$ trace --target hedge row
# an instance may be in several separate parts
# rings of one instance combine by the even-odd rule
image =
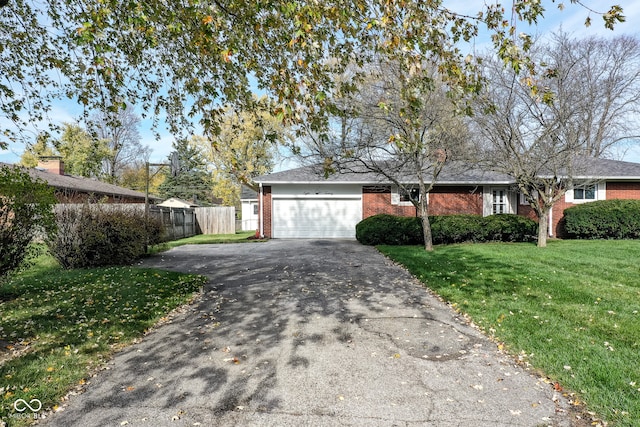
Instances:
[[[501,214],[484,217],[477,215],[455,215],[433,216],[429,217],[431,225],[433,243],[438,244],[468,242],[483,242],[494,241],[513,242],[534,241],[537,233],[537,223],[530,219],[516,215]],[[423,233],[421,219],[416,217],[403,217],[384,214],[380,214],[365,219],[356,225],[356,239],[363,244],[370,245],[386,244],[391,245],[407,245],[424,244]]]
[[[640,200],[602,200],[578,205],[568,208],[564,212],[564,229],[567,238],[582,239],[640,239]]]
[[[151,218],[145,218],[144,213],[140,211],[116,209],[112,206],[106,207],[99,205],[84,205],[80,207],[67,207],[56,212],[58,234],[47,242],[49,250],[64,268],[82,268],[115,265],[126,265],[130,264],[144,255],[147,245],[160,243],[163,232],[163,227],[161,221]]]

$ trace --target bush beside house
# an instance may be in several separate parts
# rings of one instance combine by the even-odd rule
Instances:
[[[477,215],[443,215],[430,217],[433,239],[434,244],[441,244],[467,242],[486,242],[493,241],[518,242],[535,241],[537,226],[536,221],[516,215],[503,214],[484,217]],[[363,244],[372,245],[386,244],[391,245],[414,245],[423,244],[422,229],[420,218],[414,217],[406,217],[383,214],[379,214],[367,218],[356,225],[356,239]]]
[[[640,239],[640,200],[602,200],[578,205],[568,208],[564,211],[564,229],[567,238],[580,239]]]
[[[50,251],[63,267],[68,269],[130,264],[144,255],[147,246],[160,243],[163,232],[163,225],[158,219],[150,218],[145,218],[144,212],[137,210],[107,208],[101,205],[90,205],[86,204],[79,207],[67,207],[57,210],[56,215],[58,230],[58,234],[47,242]]]

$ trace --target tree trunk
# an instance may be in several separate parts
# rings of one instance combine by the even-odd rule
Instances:
[[[537,247],[543,248],[547,246],[548,227],[549,209],[543,209],[539,214],[538,232],[538,236]]]
[[[422,224],[423,231],[424,245],[425,251],[433,251],[432,233],[429,220],[428,213],[428,208],[425,200],[421,200],[419,204],[419,212]],[[426,198],[426,194],[422,195],[420,196]]]

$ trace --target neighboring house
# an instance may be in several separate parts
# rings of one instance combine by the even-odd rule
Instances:
[[[382,213],[406,216],[416,216],[417,212],[407,195],[400,194],[397,187],[371,173],[337,173],[325,177],[321,167],[309,166],[258,177],[256,181],[259,185],[258,199],[260,206],[259,230],[261,235],[270,238],[355,238],[355,225],[365,218]],[[506,213],[521,215],[537,219],[523,196],[517,192],[514,179],[507,175],[468,168],[454,168],[450,166],[443,169],[435,186],[427,196],[430,215],[467,214],[488,215]],[[576,204],[597,200],[612,199],[640,199],[640,164],[603,159],[589,159],[588,174],[574,177],[575,188],[569,189],[561,200],[553,207],[549,220],[549,236],[561,235],[560,221],[565,209]]]
[[[258,198],[258,193],[247,186],[243,185],[241,191],[240,199],[241,203],[241,231],[253,231],[258,230],[259,209]]]
[[[55,189],[55,194],[59,203],[83,203],[87,201],[92,202],[117,203],[145,203],[145,194],[140,192],[88,178],[76,176],[64,175],[64,162],[58,157],[48,157],[40,161],[38,167],[34,168],[26,169],[31,176],[35,178],[39,178],[46,182]],[[150,195],[150,201],[154,202],[161,200]],[[1,162],[0,165],[15,166]]]
[[[201,207],[198,204],[191,202],[175,197],[172,197],[156,205],[159,206],[164,207],[179,208],[190,208]]]

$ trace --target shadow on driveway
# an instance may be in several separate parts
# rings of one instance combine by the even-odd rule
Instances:
[[[161,268],[206,275],[210,279],[201,298],[170,321],[116,356],[105,371],[94,377],[84,394],[72,397],[64,410],[49,417],[43,424],[59,426],[182,425],[353,425],[512,426],[571,425],[565,402],[549,386],[497,352],[494,345],[435,298],[401,268],[393,264],[374,249],[351,241],[320,241],[274,240],[259,244],[197,245],[179,247],[144,261],[143,266]]]

